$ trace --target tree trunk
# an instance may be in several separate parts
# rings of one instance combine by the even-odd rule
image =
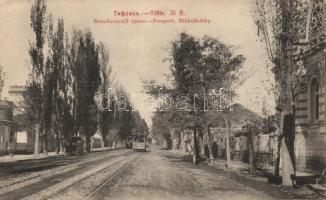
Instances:
[[[204,158],[205,156],[205,147],[203,138],[203,134],[202,129],[200,129],[197,136],[198,136],[199,151],[199,155],[203,156]]]
[[[162,145],[164,146],[162,147],[168,149],[168,143],[166,138],[164,138],[163,141]]]
[[[226,141],[226,167],[229,168],[230,166],[231,159],[230,150],[229,140],[229,136],[227,134]]]
[[[58,155],[59,155],[60,147],[60,138],[58,135],[55,139],[55,154]]]
[[[47,135],[48,137],[48,133],[46,130],[43,138],[43,154],[44,156],[48,156],[48,140]]]
[[[35,138],[34,155],[35,157],[39,157],[39,145],[40,129],[40,125],[41,124],[37,123],[35,125]]]
[[[116,149],[116,140],[113,140],[112,143],[112,148],[115,149]]]
[[[181,134],[179,131],[177,134],[177,150],[180,150],[181,148]]]
[[[94,141],[94,137],[91,137],[90,140],[90,150],[93,150]]]
[[[101,149],[104,149],[105,145],[105,136],[102,132],[101,137]]]
[[[290,127],[292,124],[291,125],[287,125],[287,123],[291,123],[290,120],[285,120],[285,116],[287,116],[287,113],[283,113],[281,117],[281,126],[282,134],[283,136],[281,141],[282,151],[282,185],[287,186],[292,186],[293,184],[292,177],[290,176],[294,175],[294,167],[291,156],[291,148],[293,148],[291,144],[288,144],[292,142],[290,141],[286,141],[289,140],[289,134],[292,134],[292,132],[290,133],[286,131],[289,131],[289,127],[291,131],[293,127]]]
[[[182,152],[186,152],[185,144],[184,139],[184,133],[185,132],[181,131],[180,136],[180,148]]]
[[[193,164],[197,164],[198,162],[199,157],[199,153],[197,133],[197,129],[194,129],[193,132]]]
[[[59,142],[60,148],[59,154],[61,155],[64,155],[65,154],[64,143],[63,145],[63,140],[64,139],[60,138],[60,144]]]
[[[296,107],[294,102],[292,105],[293,122],[293,131],[291,139],[291,145],[290,145],[291,147],[290,154],[293,166],[293,174],[294,176],[293,181],[294,181],[293,183],[295,186],[296,182],[296,162],[294,145],[296,133]],[[292,101],[295,102],[295,100]]]
[[[249,152],[249,174],[251,175],[255,168],[254,163],[254,135],[251,131],[249,134],[249,150],[248,148]]]
[[[231,126],[230,121],[230,117],[228,113],[226,117],[225,116],[226,129],[225,127],[226,133],[226,167],[229,168],[230,166],[231,159],[230,144],[230,135],[231,129],[230,124]]]
[[[47,143],[47,141],[44,137],[45,140],[43,142],[43,154],[44,156],[48,156]],[[45,137],[46,137],[46,136],[45,135]]]
[[[103,140],[101,140],[101,149],[104,149],[105,145]]]
[[[91,140],[89,135],[86,135],[86,152],[90,152],[91,150]]]
[[[284,136],[282,139],[282,185],[285,186],[292,186],[293,184],[292,180],[291,175],[294,174],[294,168],[292,163],[291,158],[288,147],[287,147]]]
[[[210,126],[207,126],[207,132],[208,136],[207,134],[208,139],[207,144],[209,149],[209,153],[210,159],[214,159],[213,155],[212,146],[211,135]]]
[[[282,136],[279,135],[277,141],[277,149],[276,158],[275,169],[274,173],[276,178],[278,178],[280,174],[280,166],[281,150],[281,142]]]
[[[165,138],[166,144],[166,148],[167,150],[171,150],[173,145],[173,142],[171,138],[171,135],[166,135]]]

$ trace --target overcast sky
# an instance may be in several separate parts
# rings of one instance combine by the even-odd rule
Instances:
[[[168,56],[167,48],[170,41],[176,38],[177,34],[183,31],[200,38],[205,34],[216,38],[228,44],[238,46],[237,53],[243,54],[247,59],[244,67],[247,72],[251,71],[252,75],[241,87],[238,92],[239,96],[237,101],[261,114],[261,105],[252,106],[254,97],[259,96],[260,101],[265,97],[270,104],[273,99],[266,94],[265,90],[268,85],[261,82],[268,79],[265,67],[265,51],[257,36],[257,29],[253,22],[251,11],[252,0],[140,0],[133,1],[127,0],[48,0],[48,13],[52,13],[56,17],[63,17],[66,31],[70,34],[73,27],[83,28],[90,27],[96,41],[101,41],[110,49],[111,63],[119,80],[129,93],[140,93],[142,89],[141,79],[154,79],[164,83],[163,73],[168,73],[170,63],[162,61]],[[8,86],[25,84],[30,63],[27,50],[29,40],[34,38],[30,25],[30,10],[33,0],[0,0],[0,63],[4,68],[6,74],[5,87],[3,96],[7,96]],[[94,24],[94,18],[104,18],[119,19],[113,15],[115,11],[129,11],[148,12],[152,10],[162,10],[167,12],[171,10],[183,10],[189,18],[206,18],[211,20],[210,24],[172,24],[168,25],[154,24]],[[141,110],[142,114],[150,124],[150,113]],[[142,99],[133,101],[137,108],[142,103]]]

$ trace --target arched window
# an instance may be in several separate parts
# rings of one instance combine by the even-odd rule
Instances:
[[[318,80],[314,78],[311,82],[310,87],[310,119],[313,120],[318,120],[319,118],[319,85]]]

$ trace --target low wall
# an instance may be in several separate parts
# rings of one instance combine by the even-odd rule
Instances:
[[[34,146],[33,144],[21,143],[17,143],[16,146],[16,153],[18,154],[23,153],[21,154],[26,153],[33,153],[34,151]]]

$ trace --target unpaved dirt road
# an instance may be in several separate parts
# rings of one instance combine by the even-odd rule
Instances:
[[[182,160],[182,157],[168,155],[170,153],[150,151],[142,154],[141,159],[134,163],[130,170],[114,181],[103,187],[92,199],[105,199],[130,200],[134,199],[167,200],[182,199],[186,200],[191,199],[201,199],[208,200],[225,199],[229,200],[236,199],[249,199],[251,200],[272,199],[271,197],[262,193],[240,184],[216,173],[210,172],[204,169],[194,166],[190,163]]]
[[[0,182],[0,199],[24,199],[28,200],[49,199],[67,199],[71,200],[80,199],[140,200],[195,200],[193,199],[214,200],[222,199],[229,200],[247,200],[289,199],[289,196],[284,196],[276,190],[273,192],[269,191],[270,185],[265,185],[268,187],[258,187],[243,180],[228,176],[223,170],[216,170],[204,164],[196,165],[192,164],[186,155],[151,149],[147,152],[135,152],[124,150],[109,151],[92,154],[77,159],[65,158],[64,164],[53,167],[47,167],[39,171],[25,171],[6,176]],[[59,161],[50,161],[55,163],[62,162],[61,158]],[[44,161],[46,165],[49,161]],[[274,196],[276,192],[278,196]]]

